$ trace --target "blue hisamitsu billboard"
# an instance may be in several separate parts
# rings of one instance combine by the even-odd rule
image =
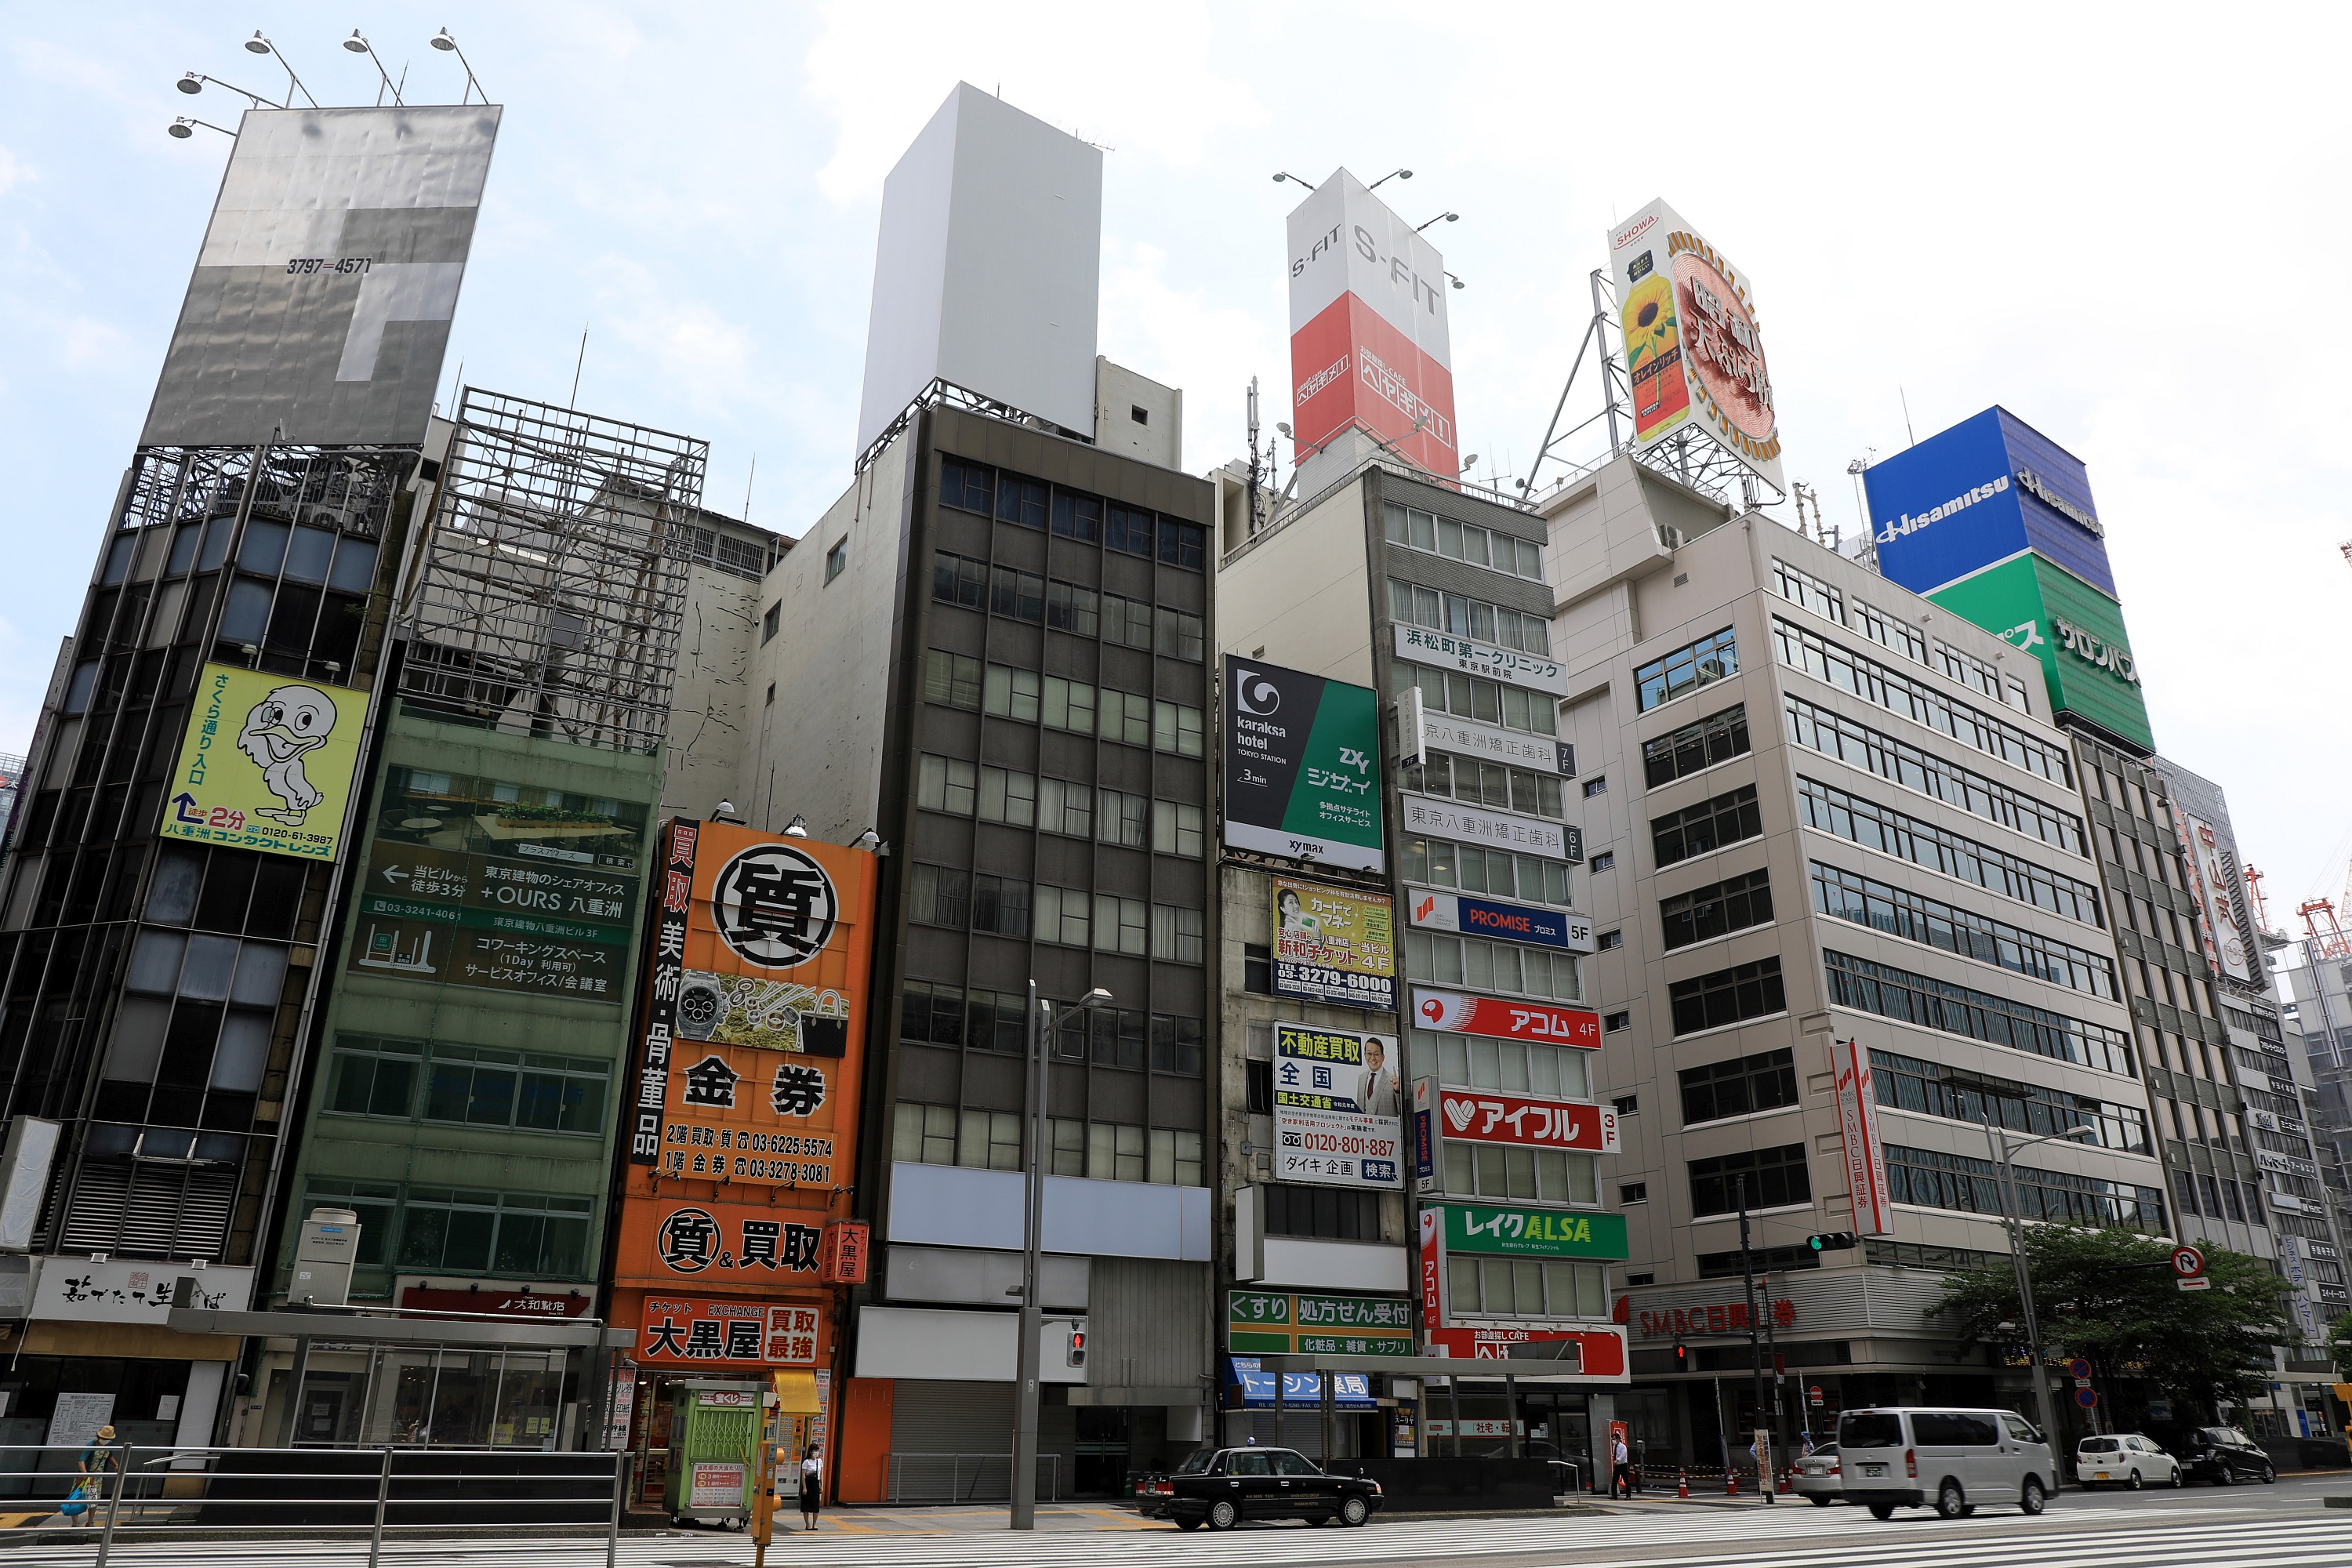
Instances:
[[[1997,405],[1866,469],[1864,480],[1880,569],[1888,579],[1923,595],[2030,549],[2112,598],[2117,595],[2084,466],[2064,449]]]

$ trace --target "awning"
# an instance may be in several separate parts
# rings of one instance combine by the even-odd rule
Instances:
[[[636,1331],[587,1321],[500,1321],[404,1318],[317,1310],[236,1311],[173,1308],[167,1316],[167,1327],[182,1332],[320,1340],[362,1343],[466,1345],[489,1348],[631,1347],[636,1343]]]
[[[814,1415],[823,1414],[823,1407],[819,1401],[814,1373],[803,1371],[776,1371],[772,1375],[772,1384],[778,1402],[776,1408],[777,1414],[790,1415]]]

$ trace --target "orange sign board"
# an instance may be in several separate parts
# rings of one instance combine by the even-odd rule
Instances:
[[[824,1205],[785,1206],[684,1195],[630,1196],[624,1201],[614,1275],[616,1284],[678,1288],[778,1290],[820,1284],[820,1256],[827,1216]]]
[[[634,1360],[646,1366],[726,1363],[797,1366],[815,1364],[823,1310],[814,1305],[765,1303],[752,1300],[687,1298],[648,1291],[644,1300]]]

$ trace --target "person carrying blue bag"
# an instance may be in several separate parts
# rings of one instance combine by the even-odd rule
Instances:
[[[117,1435],[111,1424],[100,1426],[77,1458],[78,1480],[58,1510],[72,1526],[92,1525],[97,1518],[91,1507],[103,1494],[105,1478],[112,1472],[117,1460],[110,1445]]]

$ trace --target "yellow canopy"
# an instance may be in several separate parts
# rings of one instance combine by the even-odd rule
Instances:
[[[803,1371],[777,1371],[771,1375],[777,1398],[777,1414],[792,1415],[814,1415],[822,1413],[814,1373]]]

